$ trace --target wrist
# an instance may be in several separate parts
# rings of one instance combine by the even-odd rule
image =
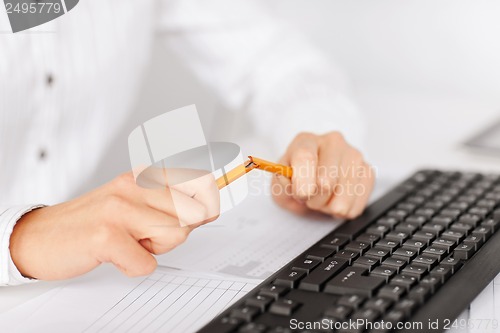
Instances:
[[[40,211],[40,207],[35,207],[33,210],[29,211],[23,215],[21,217],[14,225],[10,239],[9,247],[11,260],[15,267],[23,277],[32,279],[36,278],[30,274],[30,266],[29,261],[32,256],[33,251],[36,251],[34,242],[32,242],[32,235],[36,233],[33,231],[37,216]]]

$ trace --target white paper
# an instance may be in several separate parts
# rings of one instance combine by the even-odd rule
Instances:
[[[53,333],[82,332],[195,332],[214,317],[257,285],[260,281],[208,274],[188,272],[159,267],[156,272],[146,278],[129,279],[109,271],[97,278],[86,278],[74,281],[53,290],[13,310],[0,314],[1,332],[49,332]]]

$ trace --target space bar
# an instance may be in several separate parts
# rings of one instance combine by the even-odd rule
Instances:
[[[328,293],[343,295],[350,294],[354,294],[367,297],[372,297],[377,289],[386,283],[384,278],[375,276],[364,276],[361,274],[365,273],[366,269],[358,267],[349,267],[343,271],[327,283],[324,291]]]

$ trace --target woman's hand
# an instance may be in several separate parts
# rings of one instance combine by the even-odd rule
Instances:
[[[273,196],[278,204],[298,214],[302,214],[310,210],[319,211],[336,217],[352,219],[360,215],[365,208],[374,185],[374,170],[365,162],[361,153],[347,143],[341,134],[337,132],[333,132],[323,135],[316,135],[309,133],[302,133],[296,136],[279,162],[293,167],[293,176],[291,180],[278,174],[274,176],[272,187]]]
[[[137,186],[131,173],[126,173],[107,184],[77,199],[54,206],[34,210],[21,218],[16,225],[11,236],[10,245],[11,256],[16,266],[24,276],[45,280],[50,280],[70,278],[90,271],[102,263],[110,262],[128,276],[147,275],[156,268],[157,262],[152,254],[161,254],[167,252],[182,243],[194,228],[217,218],[219,214],[219,193],[213,176],[209,174],[175,186],[149,189]]]

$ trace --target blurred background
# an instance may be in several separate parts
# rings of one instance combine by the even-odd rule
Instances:
[[[496,1],[431,1],[411,0],[348,1],[326,0],[303,1],[297,0],[257,0],[279,19],[287,21],[319,48],[342,69],[350,80],[354,99],[365,119],[367,130],[365,152],[369,161],[376,166],[382,183],[395,181],[419,167],[438,167],[500,171],[500,157],[493,154],[482,154],[463,148],[463,142],[500,118],[500,3]],[[143,121],[162,113],[185,105],[196,104],[206,126],[215,120],[208,115],[223,108],[207,87],[201,85],[163,43],[157,43],[142,90],[135,115],[123,129],[95,177],[95,184],[87,184],[90,188],[109,179],[128,168],[127,136],[133,128]],[[239,142],[238,132],[216,130],[208,134],[211,139],[235,141],[245,147],[244,141]],[[161,40],[162,32],[158,30],[156,38]],[[245,152],[259,155],[257,151]]]

